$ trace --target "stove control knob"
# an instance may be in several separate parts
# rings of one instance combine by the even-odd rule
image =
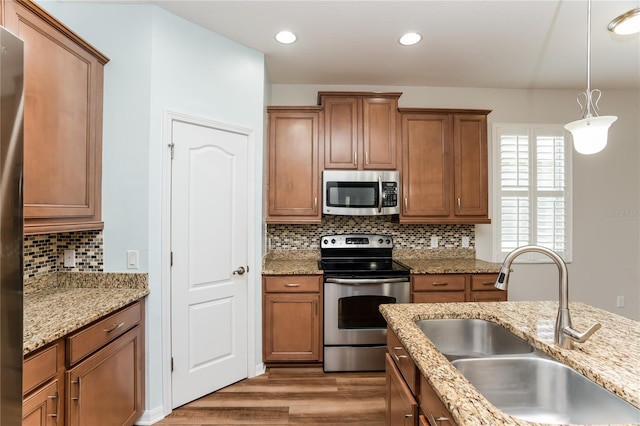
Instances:
[[[386,241],[387,244],[390,244],[391,242],[390,238],[389,240],[388,238]]]
[[[381,244],[383,243],[383,239],[381,237],[379,240],[378,238],[378,243]]]
[[[324,239],[323,242],[325,245],[328,244],[328,240],[326,239]]]
[[[335,244],[336,242],[335,238],[334,240],[333,238],[331,241],[332,244]]]

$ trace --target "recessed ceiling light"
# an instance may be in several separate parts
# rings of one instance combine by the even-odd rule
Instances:
[[[608,29],[613,32],[620,35],[626,35],[638,33],[640,32],[640,8],[635,8],[619,16],[610,22],[608,26]]]
[[[289,31],[281,31],[277,33],[275,37],[277,41],[283,44],[289,44],[293,43],[297,40],[297,36],[293,33]]]
[[[416,44],[421,41],[422,36],[419,34],[414,32],[410,32],[405,34],[399,39],[399,43],[403,45],[408,46]]]

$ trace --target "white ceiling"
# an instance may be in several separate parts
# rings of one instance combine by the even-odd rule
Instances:
[[[586,85],[587,39],[587,0],[524,0],[374,1],[277,1],[149,0],[162,8],[243,45],[264,53],[271,82],[275,84],[326,84],[565,89],[584,89]],[[592,0],[592,89],[640,89],[640,35],[617,36],[606,30],[609,20],[640,5],[640,0],[613,1]],[[410,48],[399,45],[397,39],[407,30],[421,33],[424,41]],[[286,28],[298,35],[298,42],[287,46],[278,44],[274,39],[275,32]]]

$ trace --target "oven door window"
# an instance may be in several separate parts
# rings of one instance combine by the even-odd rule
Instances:
[[[387,324],[379,309],[379,304],[391,304],[396,303],[396,299],[393,297],[377,295],[363,295],[340,298],[338,301],[338,329],[357,329],[380,328],[386,328]]]
[[[329,207],[341,207],[346,208],[350,207],[367,208],[374,208],[378,206],[378,182],[326,182],[326,205]]]

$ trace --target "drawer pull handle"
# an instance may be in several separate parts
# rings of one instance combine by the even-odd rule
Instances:
[[[287,283],[283,286],[288,287],[300,287],[301,284],[297,283]]]
[[[105,329],[103,329],[103,331],[109,333],[120,328],[124,326],[125,323],[124,322],[120,322],[122,323],[114,324],[111,328]]]
[[[404,416],[406,418],[412,418],[413,416],[414,415],[410,414],[405,413]]]
[[[399,346],[397,346],[392,348],[393,350],[393,356],[395,359],[395,360],[399,362],[401,360],[399,359],[407,358],[407,356],[406,354],[402,355],[398,355],[397,356],[396,351],[403,350],[403,348]]]
[[[78,406],[80,404],[81,386],[81,379],[79,376],[78,379],[74,381],[71,381],[71,384],[77,384],[78,388],[78,390],[77,397],[71,397],[71,400],[73,400],[77,401]]]
[[[484,286],[488,286],[493,285],[496,283],[491,281],[489,282],[482,282],[483,287]]]
[[[438,422],[443,421],[447,421],[450,419],[447,417],[434,417],[433,413],[431,412],[429,412],[429,423],[434,426],[438,426]]]
[[[446,286],[449,284],[446,282],[434,282],[433,281],[432,286]]]

